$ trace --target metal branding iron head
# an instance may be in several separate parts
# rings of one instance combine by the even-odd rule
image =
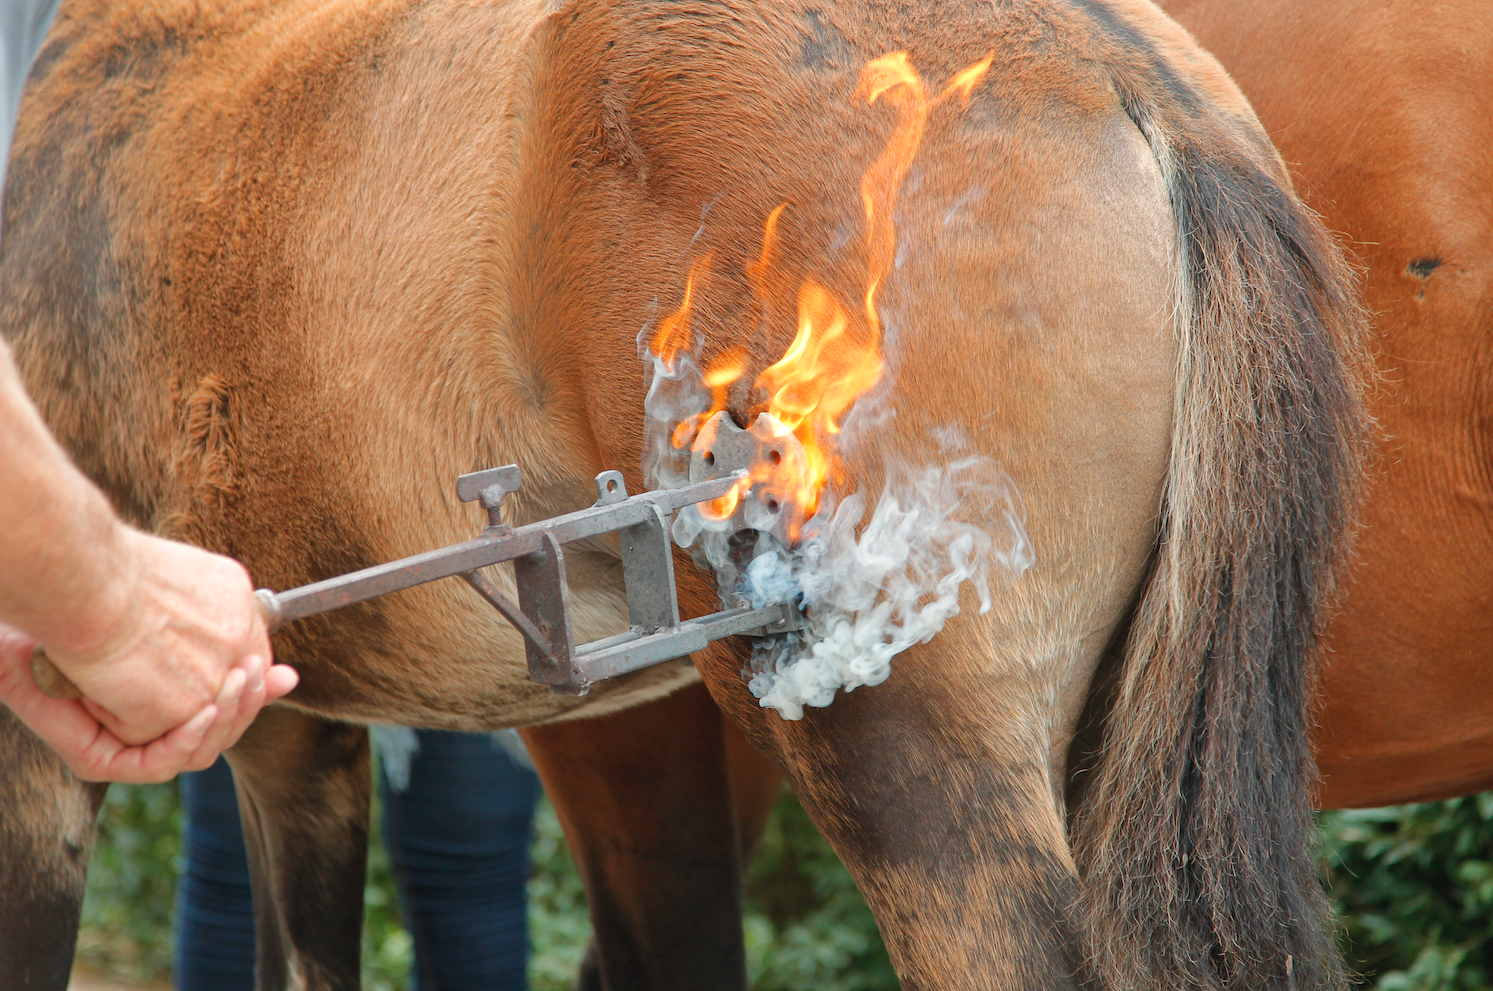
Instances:
[[[737,488],[720,499],[700,506],[701,513],[724,523],[729,531],[748,529],[772,534],[786,547],[793,544],[804,521],[802,503],[794,496],[801,480],[808,476],[808,461],[803,445],[782,422],[769,413],[760,413],[749,429],[739,428],[727,412],[721,411],[708,419],[693,442],[689,466],[690,483],[697,483],[725,477],[744,469],[748,475]]]

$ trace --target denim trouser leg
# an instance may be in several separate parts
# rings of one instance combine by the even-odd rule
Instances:
[[[181,793],[184,817],[183,850],[185,866],[178,883],[174,922],[173,970],[176,986],[184,991],[253,991],[254,928],[248,867],[232,776],[227,763],[220,757],[210,769],[181,775]]]
[[[393,791],[385,778],[380,784],[385,810],[385,834],[400,891],[405,918],[414,939],[420,991],[456,991],[460,989],[522,989],[526,987],[527,927],[526,896],[532,816],[539,789],[534,772],[517,766],[486,735],[421,730],[406,792]]]
[[[415,949],[416,986],[422,991],[522,991],[526,986],[527,929],[525,891],[532,812],[539,792],[533,772],[520,767],[488,735],[420,731],[418,752],[411,762],[408,791],[394,792],[381,776],[385,835]],[[175,925],[175,983],[181,991],[251,991],[254,954],[248,871],[230,771],[221,759],[210,770],[182,776],[186,866],[179,884]]]

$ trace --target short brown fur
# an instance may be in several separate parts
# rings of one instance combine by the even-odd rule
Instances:
[[[1151,7],[1129,2],[842,4],[826,11],[785,3],[241,3],[224,7],[80,0],[67,6],[33,80],[7,192],[3,314],[29,385],[59,436],[132,518],[242,557],[261,582],[281,588],[461,538],[477,523],[448,489],[457,472],[514,460],[526,473],[512,516],[531,520],[583,505],[594,472],[616,466],[638,489],[644,380],[633,337],[677,301],[691,260],[712,249],[717,259],[696,316],[710,354],[736,342],[758,369],[782,352],[795,328],[778,313],[759,314],[745,275],[768,211],[784,200],[783,268],[857,294],[859,174],[887,136],[888,114],[852,101],[861,64],[902,49],[932,86],[993,52],[995,64],[967,107],[937,110],[898,208],[904,262],[885,287],[897,418],[847,454],[851,479],[870,493],[895,462],[923,463],[935,428],[954,426],[1019,484],[1039,562],[977,616],[972,598],[938,638],[898,656],[891,679],[790,724],[754,705],[727,646],[699,659],[710,692],[786,773],[867,894],[906,988],[1333,986],[1337,977],[1310,866],[1305,725],[1311,637],[1345,527],[1360,420],[1350,385],[1355,316],[1334,247],[1300,205],[1248,107],[1219,68]],[[519,641],[462,584],[445,582],[291,626],[275,647],[303,676],[285,711],[260,721],[233,756],[256,839],[262,927],[261,986],[343,986],[352,979],[350,910],[363,831],[366,749],[350,720],[475,729],[606,713],[658,699],[694,679],[687,665],[666,665],[567,701],[525,681]],[[1101,656],[1129,627],[1129,647],[1080,807],[1066,809],[1068,749]],[[598,541],[570,558],[582,639],[625,626],[616,548]],[[308,838],[329,844],[327,895],[289,905],[318,869]],[[686,610],[712,606],[710,581],[680,561]],[[312,941],[287,920],[314,909],[331,935]],[[623,974],[628,948],[602,940],[599,959]],[[717,744],[698,781],[728,781]],[[593,896],[607,896],[605,878],[637,874],[592,869]],[[596,746],[581,732],[555,752]]]
[[[1304,196],[1365,268],[1364,301],[1372,316],[1372,344],[1378,376],[1368,404],[1380,427],[1359,540],[1339,611],[1328,625],[1317,742],[1322,807],[1373,806],[1444,798],[1493,788],[1493,427],[1493,337],[1488,330],[1493,301],[1489,254],[1493,230],[1486,150],[1493,139],[1493,9],[1475,0],[1426,7],[1284,0],[1241,5],[1201,1],[1166,5],[1221,58],[1249,95],[1299,181]],[[1332,53],[1318,58],[1322,39],[1331,37]]]

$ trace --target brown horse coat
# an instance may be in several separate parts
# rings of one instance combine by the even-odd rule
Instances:
[[[989,55],[994,64],[967,107],[937,110],[899,202],[900,263],[880,301],[898,329],[891,419],[848,456],[853,483],[873,495],[891,463],[924,463],[935,431],[953,427],[1020,486],[1039,562],[979,616],[972,595],[940,636],[897,657],[891,678],[790,723],[758,708],[742,686],[740,648],[724,645],[697,659],[713,697],[786,772],[868,896],[905,987],[1324,988],[1338,981],[1313,870],[1305,724],[1314,631],[1352,501],[1360,423],[1351,378],[1356,316],[1332,242],[1301,207],[1253,114],[1216,64],[1152,6],[1131,0],[909,5],[712,2],[514,3],[252,0],[215,8],[171,0],[68,4],[34,72],[7,190],[0,312],[38,404],[82,465],[137,522],[242,557],[260,582],[282,588],[457,539],[477,523],[448,487],[459,471],[515,460],[526,472],[519,521],[578,508],[596,471],[639,464],[644,380],[633,339],[647,320],[676,305],[692,258],[714,250],[713,279],[695,314],[709,354],[739,343],[755,371],[781,354],[795,328],[758,311],[746,279],[767,213],[783,201],[783,266],[854,299],[860,258],[858,176],[886,138],[889,117],[852,101],[859,68],[898,49],[935,85]],[[448,581],[291,626],[275,646],[303,675],[295,696],[262,717],[233,753],[258,896],[262,987],[353,985],[368,781],[364,720],[469,729],[551,721],[527,733],[583,863],[597,920],[596,982],[608,986],[742,986],[736,870],[754,815],[712,719],[673,711],[693,669],[667,665],[565,700],[525,682],[518,639],[464,585]],[[616,547],[599,541],[570,557],[583,638],[625,626]],[[688,794],[709,795],[695,840],[656,810]],[[710,581],[680,562],[686,611],[712,605]],[[658,729],[657,749],[636,747],[639,723]],[[21,838],[45,835],[48,821],[13,823]]]
[[[1493,788],[1493,332],[1493,197],[1487,153],[1493,129],[1493,11],[1475,0],[1425,7],[1369,4],[1353,0],[1240,4],[1193,0],[1166,6],[1222,59],[1249,96],[1313,206],[1365,267],[1364,303],[1371,315],[1377,376],[1369,407],[1379,423],[1378,445],[1359,539],[1343,602],[1328,630],[1317,744],[1323,807],[1370,806],[1447,797]]]

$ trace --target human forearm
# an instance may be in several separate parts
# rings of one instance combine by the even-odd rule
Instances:
[[[101,492],[72,464],[47,429],[26,394],[8,348],[0,342],[0,520],[8,521],[0,530],[0,620],[70,655],[87,657],[108,653],[113,641],[126,635],[129,591],[135,585],[134,560],[126,547],[128,535]]]
[[[149,780],[197,765],[234,741],[261,707],[288,692],[296,682],[295,672],[282,665],[270,666],[270,649],[246,570],[236,562],[201,549],[142,533],[118,520],[102,493],[74,467],[48,432],[25,393],[7,348],[0,342],[0,521],[0,638],[10,645],[0,660],[0,696],[80,774],[94,779]],[[57,703],[40,695],[24,667],[22,643],[44,643],[51,659],[84,693],[82,702]]]

